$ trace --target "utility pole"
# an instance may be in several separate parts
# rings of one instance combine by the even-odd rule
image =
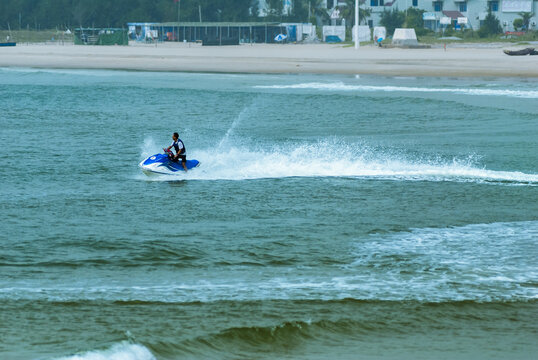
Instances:
[[[10,26],[9,21],[7,24],[8,26],[9,36],[7,36],[7,42],[13,41],[13,39]]]
[[[354,30],[355,36],[355,49],[358,50],[360,46],[359,35],[359,0],[355,0],[355,32]]]
[[[181,4],[180,0],[176,0],[176,1],[178,5],[178,24],[180,21],[180,2]]]

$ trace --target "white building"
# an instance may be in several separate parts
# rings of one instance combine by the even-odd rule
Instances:
[[[538,30],[538,0],[367,0],[360,7],[371,9],[371,15],[367,20],[369,27],[378,26],[381,14],[384,10],[395,10],[404,11],[411,7],[424,10],[425,27],[438,31],[443,18],[450,18],[453,23],[457,23],[458,18],[461,18],[460,22],[467,22],[466,27],[477,30],[486,16],[489,8],[500,21],[504,31],[514,31],[513,22],[521,12],[533,13],[530,23],[530,29]],[[346,2],[339,0],[323,0],[320,6],[326,9],[329,15],[333,14],[334,8],[346,6]],[[282,0],[282,6],[283,14],[290,13],[295,0]],[[259,0],[259,15],[264,17],[267,13],[267,4],[265,0]],[[337,20],[332,20],[332,25],[336,25]]]
[[[371,27],[379,25],[379,21],[381,14],[384,10],[389,10],[396,9],[400,11],[404,11],[410,7],[425,10],[424,17],[425,27],[435,30],[440,29],[440,23],[442,18],[450,18],[453,23],[457,22],[458,18],[466,18],[467,23],[466,27],[476,30],[480,27],[488,12],[488,8],[499,19],[505,31],[513,31],[513,21],[520,17],[519,12],[528,12],[534,14],[530,22],[530,29],[537,29],[538,17],[538,0],[421,0],[366,0],[365,8],[371,8],[371,15],[367,22]]]

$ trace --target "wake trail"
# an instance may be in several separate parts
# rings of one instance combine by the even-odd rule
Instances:
[[[515,171],[490,170],[480,165],[475,157],[471,156],[459,158],[443,159],[427,157],[413,157],[370,148],[359,144],[346,144],[328,141],[322,141],[317,143],[301,144],[291,144],[279,146],[254,148],[250,147],[230,146],[224,150],[220,147],[193,151],[191,157],[200,161],[202,166],[186,174],[177,175],[177,179],[202,180],[246,180],[272,178],[309,177],[347,177],[381,179],[400,181],[468,182],[533,186],[538,186],[538,174]],[[172,181],[175,176],[163,176],[152,179],[159,181]]]
[[[335,92],[340,91],[351,92],[349,91],[364,92],[403,92],[436,93],[446,93],[461,94],[479,96],[501,96],[534,99],[538,99],[538,91],[534,90],[489,89],[477,88],[437,88],[417,87],[395,86],[384,86],[356,85],[346,84],[342,82],[323,83],[317,82],[304,83],[281,85],[262,85],[254,86],[254,88],[265,89],[300,89],[326,91]]]

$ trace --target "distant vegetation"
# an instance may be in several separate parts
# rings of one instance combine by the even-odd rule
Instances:
[[[491,11],[489,11],[483,23],[478,31],[478,35],[482,38],[488,37],[494,35],[502,33],[503,31],[502,27],[499,20],[498,19]]]
[[[405,12],[394,9],[392,11],[384,9],[382,13],[380,20],[380,24],[385,27],[388,35],[392,35],[396,28],[401,28],[406,20]]]
[[[13,29],[62,29],[82,26],[87,27],[125,27],[127,22],[169,22],[178,20],[178,3],[172,0],[23,0],[0,0],[0,29],[7,29],[9,25]],[[293,10],[290,15],[282,15],[282,0],[266,0],[270,8],[266,17],[260,18],[256,16],[258,12],[257,1],[247,0],[180,0],[180,21],[200,21],[200,14],[203,21],[294,21],[307,22],[316,16],[320,16],[319,7],[321,0],[295,0]]]

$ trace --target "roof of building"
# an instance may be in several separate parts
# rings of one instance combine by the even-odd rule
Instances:
[[[442,12],[445,16],[449,17],[454,20],[458,19],[460,17],[464,17],[464,16],[461,12],[457,11],[442,11]]]
[[[278,26],[281,24],[278,22],[165,22],[163,23],[127,23],[127,25],[148,25],[156,27],[213,27],[243,27],[270,26]]]
[[[76,28],[73,30],[82,31],[93,31],[108,30],[121,31],[125,31],[128,29],[124,28],[116,28],[104,27],[100,28],[88,27],[86,28]]]

